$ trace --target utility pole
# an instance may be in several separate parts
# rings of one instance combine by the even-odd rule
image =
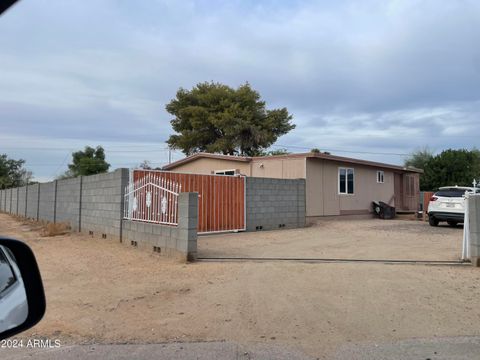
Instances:
[[[170,164],[172,159],[171,156],[171,150],[169,147],[168,152],[168,159],[169,157],[168,163]]]

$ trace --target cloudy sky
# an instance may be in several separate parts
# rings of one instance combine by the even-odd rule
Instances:
[[[480,90],[480,2],[476,0],[440,1],[436,0],[294,1],[259,1],[89,0],[22,0],[0,17],[0,152],[16,158],[24,158],[38,180],[50,179],[66,170],[72,151],[87,145],[104,145],[112,167],[133,167],[146,159],[158,167],[169,159],[164,142],[171,132],[169,115],[164,108],[179,87],[189,88],[202,81],[221,82],[235,87],[247,81],[260,92],[270,108],[286,106],[293,115],[297,128],[276,143],[294,152],[316,147],[340,155],[401,164],[406,153],[427,146],[437,152],[443,149],[479,146]],[[175,160],[182,156],[178,152],[173,154]]]

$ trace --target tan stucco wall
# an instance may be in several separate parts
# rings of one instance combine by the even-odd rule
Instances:
[[[204,158],[200,158],[175,167],[171,171],[176,172],[180,172],[204,174],[210,174],[214,171],[221,170],[239,169],[242,175],[259,177],[282,178],[288,179],[305,178],[306,174],[305,167],[306,158],[262,159],[254,160],[250,163],[220,159]]]
[[[251,176],[256,177],[283,178],[288,179],[306,178],[306,172],[305,168],[306,158],[289,158],[277,159],[271,158],[273,159],[263,159],[253,160],[251,163]]]
[[[223,170],[239,169],[241,174],[245,175],[250,176],[250,164],[246,162],[235,161],[231,160],[216,159],[210,158],[199,158],[184,164],[177,166],[170,171],[177,172],[191,173],[202,174],[206,174],[208,175],[212,173],[212,171]]]
[[[380,201],[389,202],[394,192],[394,173],[390,170],[363,166],[323,160],[324,159],[307,159],[306,170],[306,197],[307,216],[318,216],[337,215],[351,213],[358,213],[370,211],[372,201]],[[354,168],[355,186],[353,195],[338,194],[338,167]],[[384,170],[384,183],[380,184],[376,182],[376,170]]]

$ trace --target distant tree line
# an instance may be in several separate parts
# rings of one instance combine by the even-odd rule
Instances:
[[[72,153],[72,162],[68,166],[68,170],[58,178],[61,179],[71,178],[79,176],[85,176],[108,172],[110,164],[106,162],[105,152],[102,146],[98,146],[95,148],[89,147],[91,146],[86,146],[83,151],[81,150]]]
[[[25,160],[21,159],[17,160],[9,158],[5,153],[0,156],[0,189],[4,189],[14,187],[24,186],[32,183],[32,172],[24,168]]]
[[[424,174],[420,175],[420,190],[425,191],[433,191],[442,186],[458,185],[459,186],[472,186],[473,179],[480,180],[480,150],[476,149],[469,150],[463,149],[456,150],[452,149],[447,149],[436,155],[430,149],[426,148],[412,153],[405,161],[405,166],[410,166],[424,170]]]

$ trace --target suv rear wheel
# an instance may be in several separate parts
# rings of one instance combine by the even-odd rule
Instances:
[[[438,226],[439,222],[440,221],[433,216],[429,216],[429,222],[430,226]]]

